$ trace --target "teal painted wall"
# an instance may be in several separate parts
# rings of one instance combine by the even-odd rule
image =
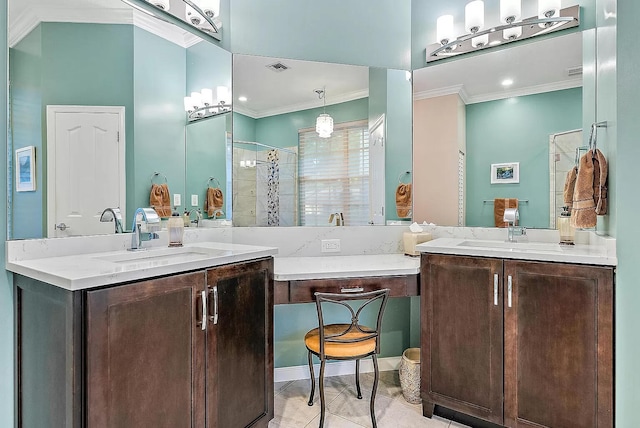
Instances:
[[[484,199],[507,198],[528,199],[529,203],[520,205],[520,223],[526,227],[549,228],[549,135],[580,128],[582,124],[582,97],[580,88],[565,90],[467,105],[466,110],[467,159],[466,216],[466,226],[494,227],[493,204],[483,204]],[[490,164],[508,162],[520,162],[520,184],[490,184]]]
[[[387,70],[387,106],[391,106],[386,113],[387,139],[385,151],[385,192],[386,220],[398,219],[395,207],[395,192],[401,175],[404,183],[410,182],[411,176],[404,173],[412,170],[412,99],[411,82],[406,79],[406,72],[402,70]]]
[[[12,96],[12,122],[11,131],[12,153],[19,148],[32,145],[36,147],[36,192],[15,192],[15,183],[12,187],[12,197],[11,210],[13,229],[13,236],[23,238],[33,238],[42,236],[43,212],[40,208],[44,203],[43,180],[43,156],[42,85],[42,28],[39,24],[34,30],[9,52],[10,58],[10,72]],[[14,180],[15,172],[9,179]]]
[[[233,0],[231,12],[231,20],[233,27],[231,51],[237,53],[353,64],[402,69],[410,69],[411,19],[411,0],[377,0],[373,6],[371,0],[327,0],[320,2],[289,0],[279,0],[275,2],[257,2],[253,0]]]
[[[322,107],[318,108],[304,110],[273,116],[262,118],[256,120],[256,139],[255,141],[277,147],[289,147],[298,145],[298,129],[315,127],[315,123],[317,116],[323,112]],[[359,120],[366,120],[368,116],[368,100],[365,98],[360,99],[338,104],[330,105],[326,107],[326,112],[332,116],[335,124]]]
[[[35,192],[14,194],[14,238],[43,237],[46,233],[45,219],[46,213],[46,153],[46,105],[86,105],[125,106],[126,114],[125,122],[127,142],[133,141],[133,117],[129,114],[133,109],[133,77],[131,72],[133,61],[133,27],[129,25],[107,25],[60,23],[43,23],[28,37],[13,50],[11,68],[16,71],[19,85],[26,83],[24,77],[19,75],[25,68],[35,65],[28,78],[30,106],[28,110],[22,110],[21,105],[14,105],[15,124],[26,124],[17,128],[13,142],[16,147],[36,145],[36,168],[37,186]],[[39,94],[40,100],[40,111],[34,116],[35,103]],[[33,127],[28,136],[23,133],[25,127]],[[35,134],[37,128],[41,130],[40,136]],[[127,161],[130,166],[129,151]]]
[[[617,88],[610,88],[617,93],[617,119],[612,121],[610,126],[617,128],[617,161],[615,167],[620,179],[616,180],[615,197],[618,266],[616,280],[616,317],[615,322],[616,428],[630,427],[638,425],[638,403],[640,403],[640,343],[638,329],[640,325],[640,291],[639,283],[640,273],[640,246],[640,229],[638,223],[640,204],[635,173],[638,169],[637,162],[640,157],[640,145],[637,140],[640,133],[640,122],[638,118],[640,114],[640,86],[638,82],[638,71],[640,67],[640,55],[637,48],[637,23],[640,19],[640,2],[619,1],[617,7]],[[608,116],[601,119],[611,120]]]
[[[0,249],[0,380],[0,425],[8,427],[14,426],[14,406],[15,402],[14,391],[14,325],[13,286],[11,274],[5,270],[5,248],[3,244]],[[0,81],[4,82],[0,87],[0,140],[6,148],[8,127],[7,118],[8,93],[6,82],[8,82],[7,63],[8,54],[7,31],[0,31]],[[7,28],[7,2],[0,2],[0,28]],[[0,174],[0,199],[7,201],[7,174]],[[7,166],[7,150],[0,150],[0,162]],[[6,224],[7,214],[6,210],[0,210],[0,224]],[[3,226],[0,230],[0,241],[7,240],[7,229]]]
[[[149,205],[150,181],[152,174],[156,171],[167,177],[170,194],[178,193],[182,195],[182,205],[179,210],[188,202],[184,197],[185,179],[185,128],[186,118],[183,101],[186,85],[186,50],[159,37],[138,28],[134,26],[134,62],[133,66],[134,92],[134,108],[135,133],[133,141],[134,156],[133,161],[134,172],[129,177],[133,176],[133,203],[128,206],[127,219],[131,218],[136,207]],[[162,178],[154,181],[163,182]],[[128,179],[128,187],[132,186]]]
[[[234,141],[250,141],[254,142],[257,141],[256,136],[256,119],[250,117],[233,111],[233,137]]]
[[[186,128],[186,188],[187,206],[191,209],[191,195],[196,194],[199,198],[199,205],[205,215],[204,206],[208,178],[212,176],[218,179],[222,190],[226,193],[225,184],[227,179],[226,166],[226,131],[231,132],[231,126],[227,127],[227,118],[231,116],[229,114],[189,124]],[[214,90],[214,98],[217,85],[232,88],[232,57],[231,53],[209,43],[203,42],[188,48],[186,54],[186,94],[208,88]],[[224,194],[225,201],[232,196]]]
[[[453,15],[455,34],[462,35],[467,33],[464,29],[464,14],[465,6],[470,0],[451,0],[443,1],[411,0],[411,69],[418,69],[426,66],[426,47],[436,42],[436,21],[439,16],[447,14]],[[566,7],[577,4],[581,5],[581,19],[580,28],[570,29],[547,37],[554,37],[559,34],[593,28],[596,23],[596,0],[583,0],[579,1],[563,1],[561,6]],[[485,22],[487,27],[498,25],[499,17],[499,0],[485,0]],[[537,2],[525,0],[522,4],[522,18],[537,16]]]

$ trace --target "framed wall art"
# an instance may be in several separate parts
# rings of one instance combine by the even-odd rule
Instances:
[[[35,162],[35,146],[28,146],[21,148],[15,150],[15,172],[16,192],[36,191]]]
[[[491,184],[515,183],[519,183],[519,162],[514,162],[510,163],[491,164]]]

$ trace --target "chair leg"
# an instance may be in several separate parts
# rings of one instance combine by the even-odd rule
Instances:
[[[375,415],[375,399],[378,383],[379,374],[378,367],[377,358],[376,354],[372,354],[372,358],[374,369],[374,380],[373,387],[371,395],[370,408],[372,423],[372,428],[377,428],[377,425]]]
[[[311,386],[311,390],[309,399],[308,404],[308,406],[312,406],[313,404],[315,388],[315,377],[313,368],[312,355],[311,351],[309,351],[308,354],[308,360],[310,372]]]
[[[319,428],[323,428],[325,416],[325,407],[324,384],[325,360],[321,358],[320,364],[319,387],[320,398],[321,412]]]
[[[356,359],[356,381],[357,393],[357,397],[358,399],[362,399],[359,377],[360,369],[360,359]]]

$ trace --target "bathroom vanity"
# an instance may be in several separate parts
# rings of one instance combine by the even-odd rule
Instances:
[[[18,426],[27,427],[55,426],[82,427],[126,426],[131,427],[185,426],[228,427],[266,427],[273,416],[273,249],[230,244],[212,245],[205,243],[167,257],[168,248],[151,249],[142,256],[131,256],[124,251],[95,254],[79,254],[41,259],[8,262],[9,267],[15,272],[16,291]]]
[[[614,262],[597,248],[589,246],[561,247],[556,244],[525,244],[472,241],[444,239],[421,245],[421,350],[422,354],[421,389],[424,416],[432,417],[435,404],[506,427],[613,427],[613,306]],[[551,262],[551,258],[564,262]]]

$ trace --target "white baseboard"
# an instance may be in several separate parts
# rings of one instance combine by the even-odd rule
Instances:
[[[310,379],[310,374],[308,365],[295,366],[275,368],[274,373],[274,382],[280,382],[305,379]],[[355,361],[337,361],[327,363],[325,369],[325,377],[353,374],[355,371]],[[383,371],[398,370],[402,356],[379,358],[378,363],[379,371]],[[371,358],[361,360],[360,369],[361,373],[373,372],[373,364]],[[314,364],[314,371],[318,376],[319,370],[319,364]]]

